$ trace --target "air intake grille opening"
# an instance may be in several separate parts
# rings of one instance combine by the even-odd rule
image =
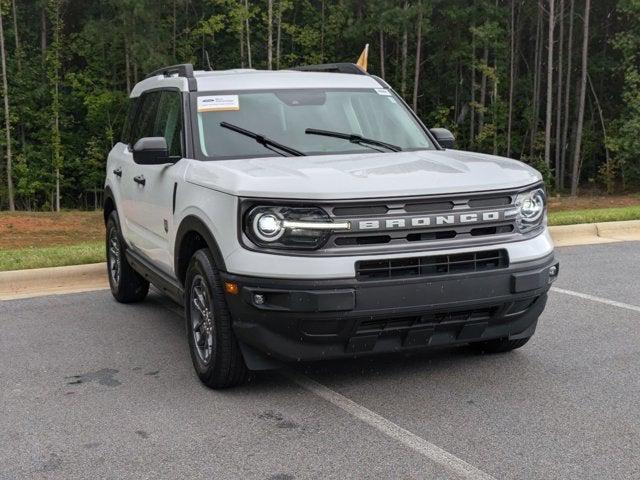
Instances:
[[[341,207],[333,207],[333,214],[336,216],[361,216],[384,215],[388,214],[389,208],[385,205],[362,205],[364,206]]]
[[[421,316],[399,317],[397,318],[363,319],[358,323],[356,330],[356,335],[369,334],[395,334],[409,331],[410,329],[428,326],[446,325],[460,325],[468,322],[487,321],[491,321],[500,308],[496,306],[486,308],[437,313],[432,313]]]
[[[501,206],[505,206],[511,204],[512,200],[512,196],[504,196],[500,197],[474,198],[469,200],[469,208],[488,208]]]
[[[471,236],[480,236],[510,233],[514,231],[513,225],[502,225],[500,226],[484,227],[474,228],[469,232]]]
[[[360,261],[356,263],[356,275],[359,280],[376,280],[394,278],[406,278],[424,276],[432,276],[493,270],[508,267],[508,255],[505,249],[445,255],[393,259]]]
[[[360,245],[385,244],[391,242],[391,237],[388,235],[379,235],[377,236],[367,236],[339,237],[335,239],[335,244],[339,246]]]
[[[457,237],[457,232],[454,230],[448,230],[446,231],[427,232],[419,233],[414,233],[406,235],[406,240],[410,242],[433,240],[449,239]]]

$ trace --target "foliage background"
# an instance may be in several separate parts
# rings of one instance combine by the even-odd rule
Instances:
[[[446,126],[456,134],[460,148],[512,156],[538,166],[559,190],[569,188],[571,167],[562,174],[544,163],[546,74],[549,1],[501,0],[434,0],[428,1],[344,0],[1,0],[7,67],[16,205],[18,209],[46,210],[56,208],[56,179],[60,180],[60,199],[62,208],[89,208],[99,207],[106,155],[118,137],[128,90],[148,72],[166,64],[192,62],[198,69],[268,68],[269,30],[272,38],[272,68],[336,61],[355,61],[366,43],[370,43],[369,71],[385,78],[412,105],[417,77],[416,111],[428,126]],[[580,178],[582,190],[597,188],[611,192],[638,188],[640,178],[640,0],[596,1],[591,8],[588,70],[591,88],[587,89]],[[564,94],[568,70],[570,74],[569,116],[561,112],[561,126],[568,125],[565,163],[571,160],[574,145],[585,0],[556,0],[552,91],[556,94],[558,81]],[[510,79],[510,58],[514,57],[512,135],[507,147]],[[0,208],[8,207],[6,161],[0,168]],[[550,138],[552,153],[563,146],[562,136]],[[4,131],[0,141],[3,160],[7,147]],[[568,42],[569,23],[573,22],[573,40]],[[557,36],[560,26],[565,30],[562,44]],[[384,73],[379,50],[384,46]],[[513,30],[515,49],[510,48]],[[557,108],[554,96],[554,123]]]

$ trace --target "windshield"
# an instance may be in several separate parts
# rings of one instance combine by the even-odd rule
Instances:
[[[237,93],[224,92],[199,94],[194,106],[197,110],[198,143],[201,157],[205,159],[230,159],[274,156],[279,155],[252,139],[219,125],[224,122],[261,135],[269,139],[308,155],[359,153],[371,153],[381,148],[362,142],[354,143],[347,139],[306,133],[307,128],[351,134],[400,147],[403,151],[435,149],[424,130],[390,90],[382,89],[331,90],[286,90]]]

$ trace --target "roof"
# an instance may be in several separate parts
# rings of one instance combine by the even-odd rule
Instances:
[[[233,91],[266,89],[354,88],[380,88],[381,84],[373,76],[365,75],[285,70],[267,70],[234,69],[218,71],[195,71],[194,76],[197,81],[197,91]],[[146,90],[164,87],[174,87],[184,91],[189,91],[187,78],[179,76],[165,76],[160,74],[145,79],[137,84],[131,92],[131,97],[136,97]]]

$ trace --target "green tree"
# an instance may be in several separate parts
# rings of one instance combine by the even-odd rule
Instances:
[[[52,25],[53,33],[53,40],[47,55],[48,71],[48,76],[51,92],[51,148],[53,156],[52,161],[55,174],[55,211],[60,212],[60,200],[61,192],[60,188],[61,170],[63,163],[61,135],[60,132],[60,102],[61,36],[62,25],[61,12],[61,0],[49,0],[48,5],[49,18]]]
[[[624,79],[624,84],[622,93],[623,107],[620,117],[613,124],[613,134],[610,139],[609,146],[617,157],[617,161],[623,168],[627,176],[636,179],[640,178],[640,163],[637,158],[640,151],[640,92],[640,22],[637,21],[640,16],[640,0],[621,0],[618,5],[618,13],[627,27],[624,31],[618,33],[612,41],[614,48],[621,53],[623,61],[620,66]]]

